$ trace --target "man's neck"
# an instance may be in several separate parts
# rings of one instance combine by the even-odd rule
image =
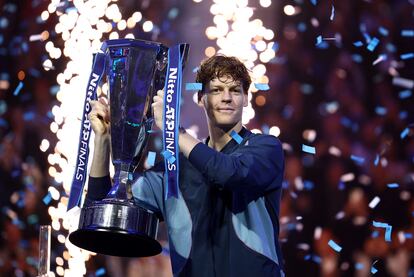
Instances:
[[[212,126],[212,124],[209,124],[208,129],[209,127],[209,137],[208,146],[218,151],[221,151],[228,142],[232,139],[231,135],[230,135],[233,130],[237,133],[239,133],[242,128],[243,127],[241,122],[238,122],[236,125],[231,128],[227,129],[223,129],[215,126]]]

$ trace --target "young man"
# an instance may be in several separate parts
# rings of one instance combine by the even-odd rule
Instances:
[[[175,276],[238,276],[284,276],[281,267],[282,259],[278,241],[279,227],[278,219],[284,167],[284,159],[281,145],[276,137],[268,135],[255,135],[242,126],[242,111],[248,102],[247,92],[251,82],[247,69],[240,61],[233,57],[215,56],[203,62],[197,74],[196,82],[202,83],[203,88],[198,95],[198,104],[206,112],[209,136],[204,144],[184,131],[180,131],[179,138],[180,158],[179,197],[164,198],[164,169],[156,166],[142,174],[134,183],[132,189],[134,198],[139,204],[160,214],[167,224],[173,272]],[[109,169],[109,141],[108,108],[104,102],[93,101],[90,118],[95,135],[95,150],[91,169],[87,202],[104,198],[110,189]],[[163,128],[162,112],[163,104],[163,91],[158,91],[152,105],[155,121],[159,129]],[[231,135],[233,130],[243,139],[239,144]]]

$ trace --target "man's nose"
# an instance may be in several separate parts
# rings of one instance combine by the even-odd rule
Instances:
[[[222,94],[222,101],[225,102],[231,102],[232,100],[232,96],[229,90],[227,89],[225,89]]]

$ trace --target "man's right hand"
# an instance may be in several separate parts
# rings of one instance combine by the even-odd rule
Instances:
[[[109,135],[110,122],[109,107],[109,106],[105,98],[101,97],[98,101],[92,101],[90,102],[92,109],[90,113],[89,114],[89,119],[91,123],[91,126],[95,134],[95,136],[102,136]]]
[[[109,175],[110,137],[110,113],[109,106],[105,98],[100,97],[99,101],[92,101],[90,102],[92,109],[89,115],[89,119],[91,123],[91,126],[95,134],[94,149],[93,157],[90,172],[90,177],[101,177]]]

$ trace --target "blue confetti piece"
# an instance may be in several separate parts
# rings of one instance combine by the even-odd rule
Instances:
[[[392,53],[394,53],[398,50],[397,49],[395,45],[391,43],[387,43],[386,46],[386,50],[387,50]]]
[[[367,46],[367,49],[372,52],[373,52],[378,45],[379,44],[379,40],[375,37],[374,38],[373,37]]]
[[[397,183],[391,183],[386,185],[388,186],[386,187],[391,188],[398,188],[399,186],[399,184]]]
[[[310,0],[310,1],[315,7],[317,4],[317,0]]]
[[[95,272],[95,276],[101,276],[105,274],[106,272],[105,268],[100,268]]]
[[[372,232],[371,237],[373,238],[377,238],[379,235],[379,231],[376,230]]]
[[[400,137],[402,139],[404,139],[408,135],[410,130],[408,129],[410,128],[406,128],[401,132]]]
[[[195,73],[199,70],[199,67],[194,67],[196,68],[193,68],[192,72]]]
[[[307,30],[307,26],[304,22],[300,22],[297,26],[298,31],[301,32],[305,32]]]
[[[404,237],[407,239],[412,239],[413,238],[413,234],[411,233],[404,233]]]
[[[379,107],[381,106],[375,108],[375,110],[376,114],[381,115],[386,115],[387,111],[388,110],[384,107]]]
[[[333,4],[331,10],[330,20],[333,21],[335,14],[335,9]]]
[[[365,161],[366,160],[362,157],[357,156],[355,155],[351,155],[351,159],[357,163],[358,164],[363,164]]]
[[[354,46],[359,47],[363,46],[363,42],[361,41],[357,41],[353,43]]]
[[[381,228],[385,228],[385,241],[390,242],[391,242],[391,238],[392,226],[386,223],[378,222],[373,221],[373,226],[376,227]]]
[[[357,63],[362,63],[363,59],[363,57],[361,55],[357,54],[353,54],[352,56],[352,60]]]
[[[371,273],[373,274],[375,274],[379,271],[373,266],[371,266]]]
[[[34,214],[32,214],[28,216],[27,219],[28,224],[33,225],[38,223],[39,222],[39,218],[38,215]]]
[[[243,139],[238,133],[233,130],[232,131],[230,134],[231,137],[239,144],[241,143]]]
[[[403,90],[405,91],[400,91],[399,94],[399,98],[401,99],[405,99],[411,97],[412,93],[410,90]]]
[[[306,84],[302,84],[300,88],[301,92],[306,95],[308,95],[313,93],[313,86],[309,84],[308,84],[304,83]]]
[[[374,161],[374,165],[377,166],[379,162],[380,158],[379,154],[376,154],[376,157]]]
[[[310,154],[316,154],[316,150],[315,147],[310,146],[303,144],[302,145],[302,151]]]
[[[24,86],[23,82],[20,81],[18,85],[14,91],[13,94],[15,96],[17,96],[23,87]]]
[[[358,270],[362,270],[364,267],[365,266],[361,263],[356,263],[355,265],[355,269]]]
[[[402,119],[402,120],[407,118],[408,116],[408,112],[406,111],[400,111],[399,114],[399,118]]]
[[[185,89],[188,91],[188,90],[193,91],[198,90],[196,91],[201,90],[202,90],[202,83],[186,83]]]
[[[48,194],[44,197],[43,197],[42,201],[43,201],[45,205],[47,205],[51,202],[52,198],[50,192],[48,192]]]
[[[401,36],[406,37],[414,37],[414,30],[404,29],[406,30],[401,30]]]
[[[160,153],[165,157],[163,158],[167,159],[170,164],[173,164],[176,160],[176,158],[172,155],[170,151],[166,150]]]
[[[320,264],[322,261],[321,257],[317,255],[313,255],[312,258],[312,259],[315,263]]]
[[[407,53],[400,55],[400,57],[402,60],[406,60],[409,59],[414,58],[414,53]]]
[[[318,45],[321,44],[323,40],[321,35],[319,35],[316,39],[316,44],[314,45]]]
[[[385,27],[380,26],[378,30],[380,34],[384,36],[388,36],[389,34],[389,33],[388,29],[384,28]]]
[[[304,257],[304,260],[310,260],[312,255],[308,254]]]
[[[35,117],[35,113],[33,112],[27,112],[23,114],[23,117],[24,121],[32,121]]]
[[[341,252],[342,248],[342,247],[337,244],[337,243],[332,240],[331,239],[328,243],[329,246],[337,252]]]
[[[255,83],[254,85],[256,89],[257,89],[261,91],[266,91],[270,89],[269,85],[265,83]]]
[[[314,183],[312,181],[306,180],[304,182],[304,189],[309,191],[313,189],[314,187]]]
[[[147,162],[150,167],[154,166],[156,157],[156,153],[151,151],[149,151],[148,154],[147,158]]]

